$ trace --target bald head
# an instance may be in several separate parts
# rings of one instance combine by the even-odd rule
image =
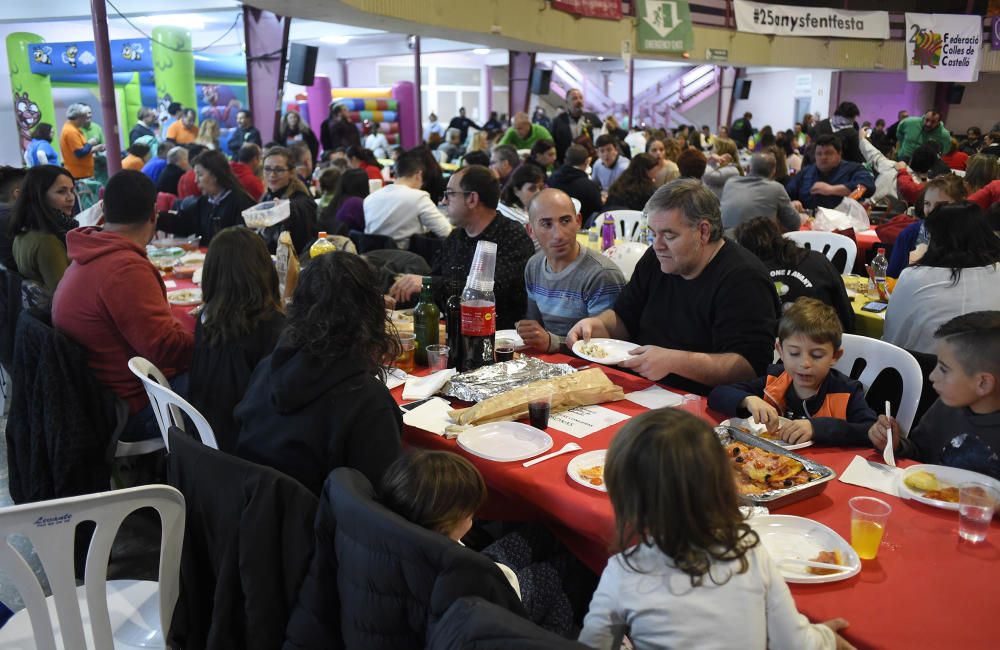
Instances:
[[[533,197],[528,206],[529,219],[533,224],[538,219],[545,216],[558,217],[565,214],[576,215],[576,210],[570,196],[561,190],[553,188],[546,188]]]
[[[538,193],[528,204],[529,219],[528,231],[535,238],[553,270],[557,272],[573,261],[580,252],[576,237],[581,224],[581,219],[570,197],[562,190],[547,188]]]
[[[527,114],[528,113],[520,112],[514,115],[513,125],[520,138],[526,139],[531,135],[532,125],[530,118]]]

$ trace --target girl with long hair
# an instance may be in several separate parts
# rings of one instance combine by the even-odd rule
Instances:
[[[220,125],[214,118],[207,118],[201,122],[195,142],[204,146],[212,150],[219,150]]]
[[[224,154],[219,151],[210,150],[204,152],[194,159],[193,165],[196,181],[201,192],[197,199],[176,213],[161,212],[158,222],[158,229],[177,235],[197,235],[201,237],[203,246],[209,244],[216,233],[231,226],[246,224],[241,213],[255,204],[254,199],[248,194],[234,174]]]
[[[512,173],[507,185],[502,189],[498,210],[500,214],[522,225],[527,224],[528,220],[527,206],[531,199],[545,187],[545,174],[540,167],[530,164],[522,164]]]
[[[605,209],[615,207],[642,211],[647,201],[657,189],[654,181],[657,171],[657,160],[649,154],[637,154],[633,158],[628,167],[615,181],[609,189]]]
[[[316,136],[298,112],[290,109],[282,118],[277,139],[284,147],[289,147],[298,142],[302,142],[309,148],[313,160],[318,160],[319,143]]]
[[[348,161],[349,167],[353,169],[363,169],[371,180],[383,180],[382,171],[382,165],[375,157],[372,151],[356,146],[352,146],[347,149],[346,154]]]
[[[314,239],[317,231],[317,205],[306,187],[295,173],[296,160],[291,151],[283,147],[273,147],[264,152],[263,169],[266,191],[260,202],[287,200],[291,202],[289,218],[285,221],[266,228],[263,233],[269,249],[274,253],[281,232],[286,230],[290,232],[295,249],[301,254]]]
[[[657,164],[654,184],[657,188],[668,182],[679,178],[680,174],[675,161],[667,156],[667,146],[665,140],[661,138],[653,137],[646,143],[646,153],[653,156]]]
[[[239,429],[233,417],[233,409],[243,397],[257,363],[273,351],[286,319],[281,311],[278,277],[267,248],[260,236],[245,227],[231,227],[223,230],[214,237],[206,255],[202,277],[203,307],[196,325],[188,399],[210,423],[221,450],[230,452],[234,449]]]
[[[1000,240],[989,225],[978,204],[963,201],[937,206],[925,219],[929,240],[927,251],[916,264],[903,270],[892,292],[886,314],[883,339],[905,349],[934,355],[936,347],[933,332],[957,314],[987,310],[1000,310],[1000,293],[996,289],[1000,276]]]
[[[8,228],[8,236],[13,240],[12,251],[18,272],[27,280],[38,283],[49,297],[53,294],[70,261],[67,255],[65,239],[67,232],[78,225],[71,217],[76,199],[73,177],[66,169],[52,165],[42,165],[29,169],[23,180],[20,193],[13,207]]]
[[[553,141],[543,139],[535,142],[530,151],[525,163],[538,167],[547,176],[555,164],[557,156],[557,150]]]
[[[727,181],[734,177],[746,175],[739,161],[739,153],[735,141],[727,138],[716,138],[714,152],[708,156],[708,168],[701,178],[703,182],[720,200]]]
[[[311,260],[305,267],[288,308],[286,326],[273,353],[258,364],[244,398],[233,411],[240,430],[235,453],[249,460],[273,467],[296,479],[318,495],[330,470],[346,465],[360,471],[375,485],[379,484],[386,469],[401,453],[401,413],[382,380],[387,366],[401,351],[394,329],[389,326],[377,274],[367,261],[355,254],[335,250]]]
[[[610,559],[592,599],[579,641],[598,650],[613,648],[617,629],[625,622],[629,627],[628,635],[635,648],[689,648],[706,646],[781,650],[842,647],[836,631],[848,625],[842,618],[814,625],[797,612],[791,593],[775,563],[741,513],[732,465],[710,425],[691,414],[672,409],[659,409],[634,417],[615,436],[606,457],[604,477],[615,516],[617,554]]]

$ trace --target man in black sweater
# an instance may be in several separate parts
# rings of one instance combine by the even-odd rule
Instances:
[[[601,209],[603,203],[600,189],[586,172],[589,157],[586,149],[580,145],[571,145],[566,152],[565,165],[555,170],[546,183],[547,187],[558,189],[580,202],[580,211],[585,227],[589,227],[593,215]]]
[[[600,131],[602,124],[598,116],[591,112],[584,111],[584,99],[581,89],[571,89],[566,95],[566,100],[569,105],[566,111],[558,115],[552,122],[552,133],[557,151],[557,161],[562,162],[570,145],[584,141],[588,142],[591,147],[593,146],[594,135]]]
[[[459,116],[453,117],[448,126],[449,129],[455,128],[459,130],[460,136],[460,143],[464,146],[466,142],[469,128],[471,127],[478,130],[482,128],[473,121],[466,117],[466,109],[462,106],[459,110]]]
[[[320,133],[321,143],[324,151],[333,151],[339,148],[360,147],[360,135],[357,128],[348,120],[348,112],[342,104],[333,103],[330,107],[330,116],[322,122]]]
[[[129,146],[133,145],[140,137],[149,136],[156,138],[156,133],[152,127],[157,121],[157,113],[153,108],[143,107],[138,112],[138,120],[131,130],[129,136]]]
[[[655,242],[641,259],[614,308],[576,323],[567,336],[567,345],[597,337],[632,341],[640,344],[621,365],[645,377],[685,390],[705,394],[714,386],[748,380],[762,375],[771,361],[780,307],[774,287],[762,263],[739,245],[723,239],[719,201],[699,180],[681,179],[662,186],[647,203],[648,225]]]
[[[514,329],[514,323],[525,315],[527,300],[524,272],[528,260],[534,253],[534,245],[522,225],[498,214],[499,188],[491,172],[484,167],[473,165],[462,169],[450,177],[445,195],[448,209],[448,219],[455,228],[445,240],[442,248],[433,265],[431,274],[436,301],[443,306],[447,297],[448,275],[454,267],[460,268],[463,282],[468,275],[478,242],[482,240],[494,242],[497,246],[494,292],[496,300],[496,329]],[[422,276],[407,274],[400,277],[390,289],[390,295],[400,302],[409,301],[421,288]]]

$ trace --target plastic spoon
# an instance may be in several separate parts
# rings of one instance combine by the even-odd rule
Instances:
[[[565,445],[559,450],[523,463],[523,467],[529,467],[560,455],[576,451],[582,450],[582,447],[578,443],[570,442]]]
[[[793,558],[785,558],[778,561],[778,565],[795,565],[816,568],[834,570],[840,572],[849,570],[853,567],[848,566]]]
[[[890,421],[890,427],[888,433],[888,439],[883,454],[884,460],[887,465],[891,467],[896,467],[894,456],[892,427]],[[891,420],[891,403],[886,399],[885,406],[885,414],[887,418]]]

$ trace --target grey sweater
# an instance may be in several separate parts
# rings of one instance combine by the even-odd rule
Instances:
[[[732,177],[725,185],[721,200],[721,212],[724,229],[734,229],[742,223],[760,216],[776,217],[783,231],[799,231],[801,220],[784,187],[778,182],[756,176]]]

